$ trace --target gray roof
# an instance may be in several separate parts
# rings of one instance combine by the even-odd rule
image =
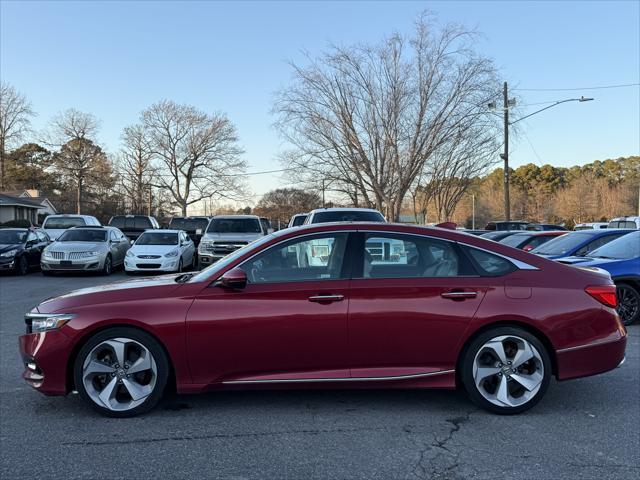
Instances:
[[[29,200],[22,198],[4,194],[0,192],[0,206],[20,206],[28,208],[33,208],[38,209],[42,207],[40,203]]]

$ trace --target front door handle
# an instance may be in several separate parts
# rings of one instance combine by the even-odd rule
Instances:
[[[477,298],[478,293],[474,291],[451,291],[449,292],[445,292],[441,293],[441,297],[443,298],[455,300],[462,300],[470,298]]]
[[[332,294],[328,294],[324,295],[317,295],[311,296],[307,299],[311,302],[322,303],[330,303],[338,301],[342,301],[344,298],[344,296],[339,294],[334,295]]]

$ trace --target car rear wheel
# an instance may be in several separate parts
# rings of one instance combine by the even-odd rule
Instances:
[[[529,409],[539,402],[547,390],[551,375],[551,363],[549,355],[544,346],[535,336],[522,329],[514,327],[498,327],[487,331],[475,338],[466,350],[460,364],[462,382],[468,394],[475,403],[489,411],[500,414],[517,414]]]
[[[617,311],[624,325],[630,325],[636,322],[640,317],[640,292],[632,286],[627,284],[618,284],[616,289],[618,306],[617,307]]]
[[[118,327],[105,330],[91,337],[79,352],[74,365],[74,377],[75,387],[81,397],[93,408],[104,415],[112,417],[130,417],[144,413],[153,408],[160,400],[164,391],[169,374],[169,363],[162,347],[153,337],[140,330],[124,327]]]

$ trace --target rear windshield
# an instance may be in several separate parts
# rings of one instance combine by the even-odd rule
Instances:
[[[515,234],[517,235],[511,235],[504,238],[500,240],[500,243],[510,246],[515,247],[519,246],[522,243],[532,238],[534,235],[521,235]]]
[[[293,221],[291,226],[293,227],[302,225],[306,219],[307,217],[307,215],[299,215],[294,217]]]
[[[85,226],[86,224],[84,218],[80,217],[50,217],[45,219],[43,224],[43,228],[54,229],[66,229],[77,226]]]
[[[93,230],[89,229],[85,230],[83,229],[79,230],[73,229],[75,230],[68,230],[58,237],[57,241],[62,242],[70,242],[74,241],[81,242],[105,242],[107,239],[107,230]]]
[[[324,211],[315,213],[312,218],[312,223],[347,222],[359,221],[370,222],[385,222],[385,220],[381,213],[377,212],[361,211]]]
[[[169,228],[172,229],[184,230],[191,233],[195,233],[198,229],[199,230],[205,231],[210,220],[203,218],[174,218],[170,221]]]
[[[611,221],[608,226],[608,228],[616,228],[635,229],[637,224],[633,221]]]
[[[207,232],[222,233],[262,233],[260,223],[258,219],[248,218],[236,218],[238,219],[224,218],[219,219],[215,218],[208,225]]]
[[[640,257],[640,231],[636,232],[630,233],[608,243],[587,254],[586,257],[609,259],[628,259],[638,257]]]
[[[0,244],[19,244],[24,243],[27,235],[27,231],[5,230],[0,230]]]
[[[115,216],[110,220],[109,225],[120,229],[136,229],[143,230],[153,228],[153,226],[149,218],[144,216],[130,216],[132,217],[124,216]]]
[[[145,232],[136,240],[135,245],[178,245],[178,234],[174,232],[173,233],[153,232]]]
[[[531,253],[546,255],[564,255],[572,251],[586,241],[594,237],[588,233],[583,234],[575,233],[557,237],[532,250]]]

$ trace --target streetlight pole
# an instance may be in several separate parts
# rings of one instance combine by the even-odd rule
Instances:
[[[563,103],[576,101],[579,102],[585,102],[595,100],[591,98],[584,97],[567,99],[555,102],[550,105],[519,118],[513,121],[509,121],[509,108],[515,106],[516,100],[508,98],[508,84],[504,81],[503,88],[503,106],[504,110],[503,114],[504,130],[504,152],[500,154],[500,158],[504,161],[504,208],[505,220],[510,222],[510,183],[509,160],[509,127],[514,124],[520,121]],[[492,102],[488,105],[491,110],[496,108],[496,102]]]

